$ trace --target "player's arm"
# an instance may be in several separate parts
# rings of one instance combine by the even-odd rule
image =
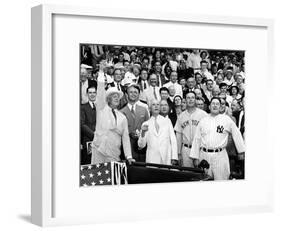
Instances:
[[[181,155],[182,139],[182,133],[176,131],[176,137],[177,145],[177,149],[178,155]]]
[[[190,153],[190,158],[194,159],[199,160],[200,154],[201,138],[201,123],[200,121],[196,129],[195,134],[193,141],[192,146]]]
[[[175,133],[176,131],[177,148],[178,156],[181,156],[182,140],[182,130],[183,130],[180,124],[180,121],[181,120],[177,119],[174,129]]]

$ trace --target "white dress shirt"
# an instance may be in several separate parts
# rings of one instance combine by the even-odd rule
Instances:
[[[169,88],[170,86],[174,86],[175,90],[175,96],[178,95],[180,95],[182,98],[183,96],[182,86],[176,82],[174,83],[173,84],[170,80],[169,82],[163,85],[163,87]]]
[[[156,99],[159,100],[161,99],[159,91],[160,88],[158,86],[152,87],[154,86],[150,86],[145,90],[143,91],[145,100],[149,106],[151,103],[151,101],[155,99],[155,97],[156,95]],[[155,91],[155,95],[154,93]]]

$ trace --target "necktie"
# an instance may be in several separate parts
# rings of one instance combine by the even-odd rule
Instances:
[[[117,118],[116,113],[114,109],[112,109],[112,112],[114,116],[116,125],[117,125]]]
[[[158,125],[157,121],[155,117],[155,128],[158,134],[159,130],[159,123]]]
[[[161,79],[159,73],[157,76],[157,86],[160,87]]]
[[[134,105],[132,105],[131,112],[133,117],[135,118],[135,114]]]
[[[146,88],[146,81],[145,80],[143,85],[145,90]]]
[[[155,87],[153,87],[153,91],[154,97],[157,101],[157,97]]]
[[[120,85],[121,84],[117,83],[117,88],[119,92],[120,90]]]

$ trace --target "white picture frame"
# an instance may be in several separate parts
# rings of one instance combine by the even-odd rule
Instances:
[[[136,25],[143,23],[151,23],[173,24],[182,27],[190,25],[211,27],[216,26],[226,28],[241,28],[246,31],[262,31],[264,37],[262,41],[266,57],[262,61],[266,63],[264,73],[268,73],[268,78],[262,79],[260,84],[267,83],[272,76],[273,50],[273,21],[268,19],[225,17],[202,15],[188,15],[177,13],[165,13],[151,12],[102,9],[83,7],[48,5],[40,5],[32,9],[32,191],[32,203],[31,207],[32,223],[42,226],[48,226],[93,223],[122,220],[140,220],[140,214],[133,210],[127,213],[120,209],[120,215],[107,214],[103,209],[99,215],[95,214],[89,217],[63,216],[56,216],[55,205],[59,203],[58,199],[55,195],[54,186],[57,172],[54,163],[54,146],[55,140],[53,136],[56,124],[52,123],[55,115],[54,108],[56,101],[54,85],[53,55],[57,47],[53,47],[54,35],[54,17],[58,15],[65,17],[95,17],[101,20],[108,19],[115,21],[121,20],[125,24],[126,20],[135,21]],[[216,208],[213,203],[207,206],[199,200],[197,209],[187,209],[185,202],[176,206],[168,206],[167,210],[161,211],[161,207],[151,209],[152,205],[144,205],[140,210],[141,218],[164,218],[171,215],[166,212],[170,210],[176,216],[201,215],[210,213],[223,214],[242,212],[273,211],[273,169],[264,166],[268,176],[260,178],[257,183],[252,176],[258,173],[258,169],[262,163],[248,161],[246,167],[252,170],[242,183],[236,183],[241,189],[252,188],[258,192],[251,202],[249,200],[251,192],[247,193],[245,201],[241,199],[243,194],[235,194],[242,200],[235,207],[225,199],[225,205],[219,202]],[[207,182],[198,186],[193,184],[197,190],[205,190],[216,191],[215,187],[221,188],[227,186],[232,187],[229,182],[219,182],[211,185]],[[136,188],[132,187],[126,188],[122,187],[115,191],[120,194],[129,191],[135,192]],[[270,158],[273,154],[269,142],[269,136],[264,142]],[[261,115],[257,115],[269,120],[270,107]],[[253,138],[249,135],[247,150],[253,152],[251,140]],[[170,190],[168,183],[157,187],[157,188]],[[180,189],[188,183],[174,184],[173,186]],[[269,128],[265,126],[261,128],[264,135],[268,133]],[[142,190],[146,193],[144,186],[136,186],[138,190]],[[267,188],[258,190],[259,184]],[[156,190],[155,186],[146,186]],[[90,192],[94,196],[97,191]],[[112,204],[112,208],[116,209],[116,205]],[[165,45],[165,40],[159,42]],[[249,130],[248,134],[254,134]],[[263,100],[269,99],[270,95]],[[203,42],[197,46],[202,46]],[[255,92],[254,88],[251,93]]]

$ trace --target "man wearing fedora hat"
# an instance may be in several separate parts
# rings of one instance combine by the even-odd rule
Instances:
[[[105,80],[103,74],[100,74],[98,78],[96,106],[97,110],[96,129],[94,138],[93,142],[92,155],[92,164],[95,164],[113,161],[120,161],[121,147],[122,143],[125,157],[129,162],[134,161],[132,158],[130,140],[128,130],[128,123],[126,117],[122,113],[117,110],[120,100],[123,96],[123,92],[118,90],[116,87],[112,87],[105,91]]]

